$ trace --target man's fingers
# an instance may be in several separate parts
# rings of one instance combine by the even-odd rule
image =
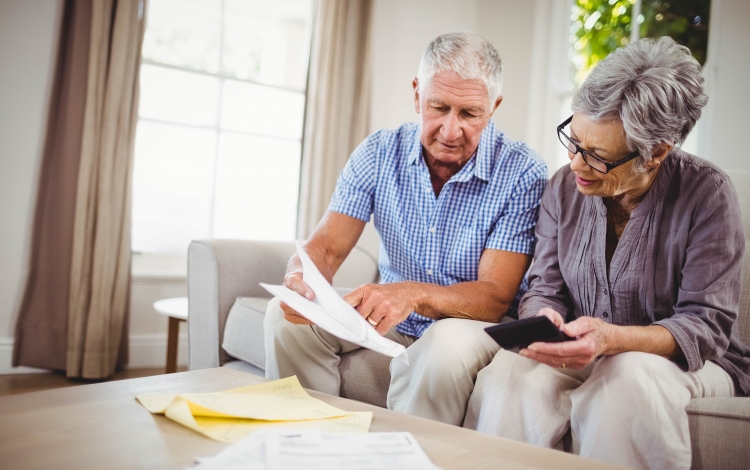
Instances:
[[[280,301],[279,305],[284,313],[284,318],[288,321],[294,324],[312,325],[312,323],[307,319],[294,310],[284,303]]]
[[[356,308],[359,306],[362,301],[364,293],[363,286],[361,286],[344,295],[343,299],[353,307]]]
[[[315,296],[312,290],[302,279],[302,273],[290,273],[286,275],[284,281],[284,285],[291,290],[298,293],[309,300],[313,300]]]
[[[390,330],[392,326],[386,319],[382,319],[375,328],[378,333],[382,336],[383,336]]]

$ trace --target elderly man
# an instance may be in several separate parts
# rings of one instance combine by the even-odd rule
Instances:
[[[341,175],[327,212],[304,248],[329,282],[356,243],[371,215],[382,240],[379,264],[382,284],[361,286],[343,297],[383,335],[408,347],[410,366],[399,360],[392,361],[388,406],[392,409],[457,425],[461,425],[477,373],[492,360],[499,347],[482,329],[509,314],[515,316],[517,302],[524,289],[518,290],[534,252],[534,231],[540,199],[546,180],[546,166],[523,143],[510,141],[489,120],[501,102],[502,67],[497,51],[489,42],[473,34],[456,33],[439,36],[428,45],[413,83],[415,108],[421,123],[403,125],[396,130],[382,130],[370,136],[354,151]],[[283,303],[271,302],[265,320],[268,379],[296,375],[305,387],[335,395],[340,394],[339,355],[359,348],[313,325]],[[302,281],[302,267],[296,255],[290,260],[284,285],[310,299],[315,295]]]

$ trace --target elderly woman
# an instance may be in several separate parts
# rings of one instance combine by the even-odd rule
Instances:
[[[744,242],[737,196],[729,178],[718,168],[675,147],[687,137],[706,102],[699,65],[685,48],[666,37],[658,41],[641,40],[615,52],[593,70],[573,99],[573,115],[558,127],[559,139],[568,151],[571,164],[557,172],[544,191],[537,228],[538,243],[528,291],[520,303],[519,318],[545,315],[576,341],[561,343],[535,343],[517,354],[500,350],[490,365],[479,373],[463,426],[541,446],[561,448],[563,437],[570,427],[574,453],[635,468],[690,468],[691,452],[686,406],[691,398],[743,395],[750,393],[750,350],[739,340],[735,323],[739,307],[740,273]]]

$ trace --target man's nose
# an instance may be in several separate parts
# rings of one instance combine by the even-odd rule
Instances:
[[[449,112],[446,117],[441,128],[441,133],[446,140],[450,142],[460,138],[462,133],[461,126],[458,116],[454,112]]]

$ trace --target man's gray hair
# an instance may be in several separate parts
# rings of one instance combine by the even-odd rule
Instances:
[[[628,146],[631,151],[638,150],[640,154],[635,169],[642,171],[644,163],[650,160],[653,152],[660,143],[679,145],[684,141],[701,115],[701,110],[708,101],[703,91],[703,79],[699,63],[692,57],[688,48],[677,44],[674,40],[668,37],[663,37],[658,40],[641,39],[615,51],[595,67],[573,97],[572,108],[574,112],[583,114],[595,121],[618,119],[622,121]]]
[[[485,84],[491,104],[500,96],[502,85],[502,65],[500,57],[494,46],[487,40],[473,33],[461,32],[454,32],[439,36],[432,40],[426,49],[422,57],[417,75],[420,92],[436,74],[453,71],[466,80],[480,80]]]

